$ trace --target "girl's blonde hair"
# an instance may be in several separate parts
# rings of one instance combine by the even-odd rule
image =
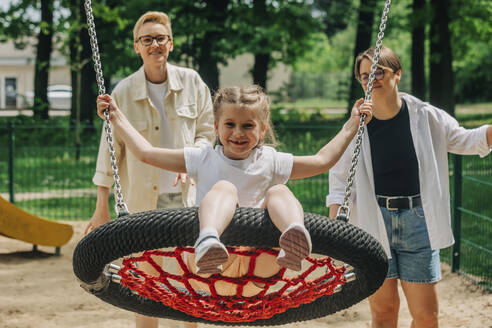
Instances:
[[[236,87],[228,87],[219,89],[214,95],[213,110],[215,120],[218,122],[221,112],[221,106],[224,104],[231,104],[239,106],[243,110],[251,111],[258,115],[262,125],[267,127],[264,140],[260,140],[257,147],[261,146],[266,143],[272,146],[276,146],[277,142],[270,116],[270,99],[260,86],[256,85],[250,85],[252,86]]]
[[[402,68],[400,60],[398,56],[394,51],[387,47],[382,46],[377,66],[381,68],[388,68],[395,72],[396,72]],[[372,63],[373,59],[375,50],[374,48],[370,48],[359,54],[356,58],[354,68],[354,74],[356,79],[360,80],[360,64],[364,58],[370,60]]]
[[[149,11],[142,15],[138,20],[135,25],[133,30],[134,42],[137,42],[138,34],[139,29],[146,23],[150,22],[164,25],[168,30],[171,38],[172,40],[172,34],[171,23],[169,18],[165,13],[156,11]]]

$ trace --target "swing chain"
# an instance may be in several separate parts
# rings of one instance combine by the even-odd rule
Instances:
[[[343,204],[339,208],[337,214],[337,219],[347,222],[349,220],[350,214],[349,199],[352,191],[351,191],[354,181],[355,171],[360,153],[364,131],[364,122],[366,115],[362,113],[360,120],[355,142],[355,146],[351,162],[351,166],[349,171]],[[391,0],[386,0],[383,11],[379,28],[379,31],[370,72],[369,80],[365,94],[364,102],[371,101],[372,95],[373,84],[382,46],[382,42],[384,35],[384,31],[386,27],[386,23],[390,7]]]
[[[106,133],[106,138],[109,148],[112,169],[115,186],[115,200],[116,198],[115,211],[118,218],[129,213],[127,206],[123,199],[122,192],[118,170],[112,131],[112,126],[110,119],[109,110],[104,110],[105,122],[104,128]],[[90,37],[90,41],[92,52],[92,56],[97,83],[98,85],[99,95],[105,94],[105,90],[104,81],[98,46],[97,42],[96,31],[91,3],[91,0],[83,0],[87,18],[88,30]]]

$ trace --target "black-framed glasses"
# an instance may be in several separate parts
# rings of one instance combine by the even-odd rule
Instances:
[[[375,80],[381,80],[385,77],[384,76],[385,69],[377,69],[375,72],[374,76]],[[361,73],[359,80],[362,85],[367,85],[369,81],[369,74],[363,73],[362,75]],[[392,70],[388,68],[391,72],[393,72]]]
[[[162,46],[163,45],[167,44],[171,39],[172,38],[168,35],[159,35],[155,36],[149,35],[143,35],[138,38],[135,42],[141,41],[140,42],[145,46],[151,46],[155,39],[157,43],[157,44]]]

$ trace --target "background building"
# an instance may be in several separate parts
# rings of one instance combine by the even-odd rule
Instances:
[[[16,109],[25,108],[27,104],[26,95],[34,91],[34,79],[35,47],[34,39],[22,49],[17,49],[12,41],[4,43],[0,43],[0,109]],[[55,50],[52,55],[50,66],[51,66],[49,77],[49,85],[70,85],[70,69],[64,56]]]
[[[34,85],[35,41],[33,38],[22,50],[15,47],[12,41],[5,43],[0,43],[0,109],[22,109],[28,107],[32,99]],[[253,65],[254,57],[250,54],[243,54],[228,61],[227,65],[220,65],[220,86],[247,85],[252,83],[252,77],[250,72]],[[52,86],[56,85],[62,87],[62,89],[69,89],[71,84],[70,69],[66,57],[57,51],[53,51],[50,64],[49,85]],[[270,70],[267,84],[269,92],[273,92],[278,90],[289,80],[293,69],[280,63],[276,68]],[[55,108],[51,99],[50,102],[55,109],[70,109],[68,108]]]

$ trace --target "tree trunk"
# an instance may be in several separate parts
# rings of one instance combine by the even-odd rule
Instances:
[[[450,0],[432,0],[432,14],[430,36],[430,102],[437,107],[441,108],[454,116],[455,112],[454,87],[454,79],[452,67],[452,57],[449,26],[450,22],[449,12]]]
[[[50,60],[52,49],[53,25],[53,0],[41,0],[41,18],[40,31],[38,36],[38,40],[35,65],[34,92],[34,102],[33,106],[34,116],[40,118],[45,119],[49,119],[49,105],[47,93],[48,82],[49,78]]]
[[[260,85],[264,90],[267,90],[267,79],[268,67],[270,59],[270,54],[255,54],[254,58],[253,75],[253,80],[254,84]]]
[[[374,20],[374,9],[376,4],[376,0],[360,0],[359,15],[355,45],[353,53],[354,62],[358,54],[364,51],[370,47]],[[351,73],[347,112],[346,116],[349,117],[351,112],[352,107],[356,100],[364,96],[363,90],[359,82],[358,82]],[[355,65],[353,63],[352,68],[352,72]]]
[[[80,92],[80,119],[82,124],[89,126],[93,125],[93,120],[96,109],[97,85],[95,72],[92,63],[92,55],[88,32],[86,28],[80,30],[80,37],[82,48],[80,62],[83,63],[80,70],[81,74],[80,84],[79,88]]]
[[[80,44],[79,33],[75,31],[72,31],[69,36],[70,66],[72,92],[71,103],[70,124],[73,128],[77,123],[77,110],[80,114],[80,108],[77,107],[77,101],[79,98],[79,88],[77,75],[80,74],[79,65],[80,59],[79,48]],[[75,24],[81,24],[81,15],[79,1],[77,0],[70,0],[70,12]]]
[[[219,87],[219,74],[218,63],[217,59],[212,54],[212,49],[214,46],[209,42],[216,39],[215,32],[207,32],[205,35],[205,39],[201,47],[201,54],[197,59],[197,63],[199,67],[198,72],[203,80],[207,85],[213,94]]]
[[[254,54],[254,64],[252,73],[253,77],[253,83],[261,86],[265,91],[267,88],[267,78],[269,65],[271,57],[270,53],[263,53],[259,52]],[[266,24],[269,22],[268,17],[266,4],[266,0],[253,0],[253,14],[257,21],[261,24]],[[262,41],[263,44],[266,41]],[[265,47],[266,50],[269,47]]]
[[[198,66],[198,72],[211,91],[213,92],[219,88],[219,79],[218,58],[214,54],[214,50],[216,47],[220,47],[220,42],[222,35],[222,31],[213,29],[215,30],[207,30],[202,40],[200,40],[201,44],[201,50],[196,62]],[[208,16],[211,21],[210,26],[221,26],[223,19],[227,14],[227,10],[230,0],[214,0],[216,1],[207,2],[207,10],[214,14]]]
[[[78,109],[77,106],[77,100],[79,97],[78,89],[79,87],[77,83],[77,75],[80,74],[77,68],[78,59],[77,56],[77,47],[78,45],[73,37],[69,42],[70,53],[71,69],[71,82],[72,90],[71,105],[70,120],[71,124],[75,123],[76,118]]]
[[[425,15],[425,0],[413,0],[412,39],[411,68],[411,80],[412,84],[411,86],[413,95],[423,100],[426,100],[426,90],[425,67],[425,33],[426,19],[427,15]]]

